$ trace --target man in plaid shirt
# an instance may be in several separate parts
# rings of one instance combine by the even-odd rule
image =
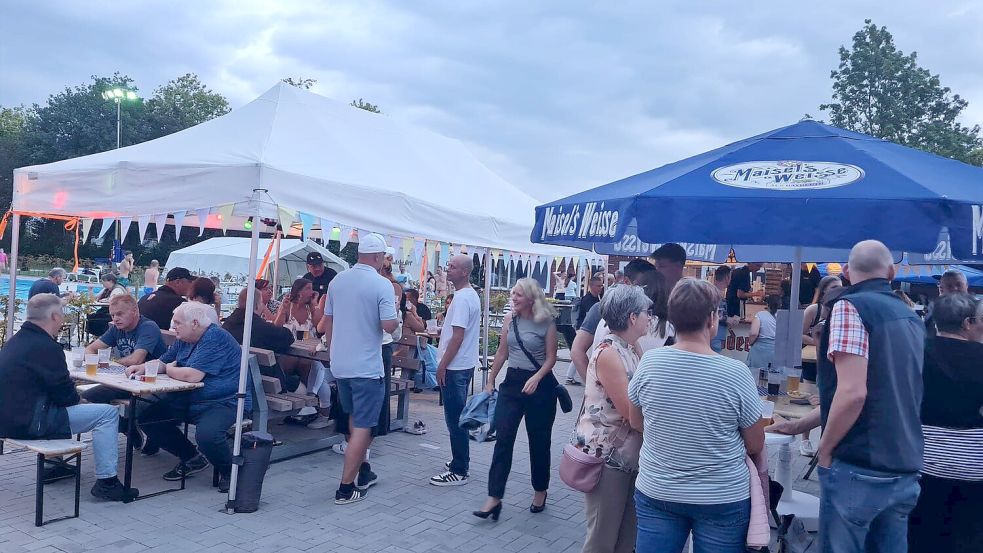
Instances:
[[[907,552],[907,518],[919,495],[918,472],[921,468],[922,444],[920,420],[924,327],[917,315],[892,293],[890,283],[895,271],[891,253],[885,245],[876,241],[864,241],[853,247],[845,273],[853,284],[833,305],[827,330],[819,347],[827,357],[819,360],[820,409],[825,430],[817,452],[822,493],[819,532],[824,552],[846,553],[872,551],[887,553]]]

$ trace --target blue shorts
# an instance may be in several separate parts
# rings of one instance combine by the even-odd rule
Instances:
[[[353,428],[370,429],[377,426],[385,397],[384,379],[380,378],[337,378],[337,383],[339,398],[343,410],[349,415]]]

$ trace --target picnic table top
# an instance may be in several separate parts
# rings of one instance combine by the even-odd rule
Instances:
[[[318,346],[322,343],[320,339],[316,337],[311,337],[303,340],[296,340],[290,347],[287,353],[289,355],[322,361],[328,361],[328,351],[318,351]]]
[[[158,375],[156,381],[151,383],[140,380],[131,380],[121,372],[102,370],[93,376],[88,375],[84,369],[74,370],[70,352],[66,352],[66,356],[70,375],[74,380],[104,385],[127,392],[133,395],[147,395],[161,393],[189,391],[204,387],[202,382],[195,383],[185,382],[173,379],[165,375]]]

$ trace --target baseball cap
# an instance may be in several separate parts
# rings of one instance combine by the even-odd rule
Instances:
[[[321,254],[317,252],[312,252],[307,255],[306,260],[307,265],[319,265],[324,263],[324,260]]]
[[[380,235],[376,233],[370,233],[362,237],[361,237],[358,248],[358,253],[363,254],[382,253],[386,251],[386,244],[384,238]]]
[[[176,267],[168,271],[165,278],[166,281],[185,280],[194,280],[195,278],[188,269],[181,267]]]

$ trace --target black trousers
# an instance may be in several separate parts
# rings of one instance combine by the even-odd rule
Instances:
[[[917,503],[909,519],[909,552],[914,553],[966,553],[983,551],[983,482],[976,482],[945,479],[923,474],[920,482],[921,492]]]
[[[532,395],[522,394],[522,388],[535,371],[509,368],[505,380],[500,386],[496,407],[494,424],[497,438],[488,477],[488,496],[503,498],[512,463],[514,446],[520,423],[524,417],[529,446],[531,480],[534,491],[545,491],[549,488],[551,431],[556,415],[557,403],[555,389],[558,383],[552,372],[543,378]]]

